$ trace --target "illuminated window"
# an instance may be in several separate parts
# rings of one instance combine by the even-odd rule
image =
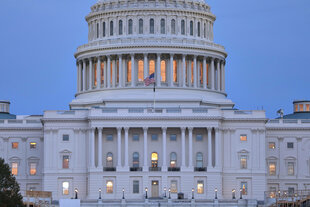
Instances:
[[[194,81],[194,63],[195,62],[191,61],[191,83],[195,82]]]
[[[275,149],[275,142],[269,142],[269,149]]]
[[[247,135],[240,135],[240,141],[247,141]]]
[[[119,20],[119,35],[122,35],[123,33],[123,21],[121,20]]]
[[[131,61],[130,59],[127,63],[127,82],[131,82]]]
[[[106,162],[106,167],[113,167],[113,154],[110,152],[107,153]]]
[[[310,111],[310,104],[306,104],[306,111]]]
[[[105,36],[106,31],[105,33],[106,29],[105,27],[106,27],[105,22],[104,21],[102,25],[103,29],[102,32],[104,33],[102,34],[104,38]]]
[[[113,75],[113,62],[115,61],[111,61],[110,66],[110,82],[112,85]]]
[[[113,21],[110,21],[110,36],[113,36]]]
[[[175,34],[176,33],[175,30],[175,21],[173,18],[171,21],[171,34]]]
[[[101,66],[101,84],[104,84],[104,64],[102,61]]]
[[[185,35],[185,22],[183,19],[181,22],[181,34],[184,35]]]
[[[128,22],[128,34],[132,34],[133,32],[133,23],[132,19],[129,19]]]
[[[294,143],[292,142],[287,142],[287,148],[293,149],[294,147]]]
[[[304,111],[303,106],[303,104],[299,104],[299,111],[302,111],[300,112]]]
[[[161,62],[161,80],[162,82],[166,82],[166,62],[167,61],[163,60]]]
[[[106,136],[106,140],[109,141],[113,141],[113,135],[111,134],[107,134]]]
[[[94,68],[94,86],[97,86],[97,63],[95,63]]]
[[[36,167],[36,163],[30,163],[30,175],[36,175],[36,170],[37,172]]]
[[[139,192],[139,181],[138,180],[134,180],[133,183],[133,192],[134,194],[138,194]]]
[[[13,162],[12,164],[11,171],[12,169],[12,174],[16,176],[18,173],[18,163],[17,162]]]
[[[139,34],[143,34],[143,19],[139,19]]]
[[[200,152],[199,151],[196,155],[196,167],[198,168],[202,168],[203,166],[203,154]]]
[[[295,104],[294,107],[295,112],[299,111],[298,110],[298,104]]]
[[[204,83],[203,82],[203,65],[204,64],[200,63],[200,84]]]
[[[170,155],[170,167],[176,167],[177,165],[177,156],[175,152],[172,152]]]
[[[69,167],[69,156],[68,155],[64,155],[63,158],[63,167],[64,169],[68,169]]]
[[[155,152],[153,152],[151,156],[151,160],[152,164],[151,162],[153,168],[156,167],[158,167],[158,154]]]
[[[270,198],[275,198],[276,194],[276,190],[277,192],[276,187],[270,187],[269,192],[270,190],[270,195],[269,193]]]
[[[289,176],[294,175],[294,162],[288,162],[288,175],[291,175]]]
[[[150,19],[150,34],[154,34],[154,19]]]
[[[171,134],[170,137],[170,141],[177,141],[177,135],[175,134]]]
[[[132,138],[134,142],[135,141],[139,141],[139,134],[133,134]]]
[[[149,63],[149,74],[155,73],[155,61],[154,60],[150,60]]]
[[[160,23],[161,27],[161,34],[165,34],[165,20],[163,19],[162,18]]]
[[[177,193],[178,192],[177,187],[177,181],[176,180],[172,180],[170,186],[170,192],[173,193]]]
[[[138,168],[139,166],[139,153],[138,152],[134,152],[133,155],[133,167]]]
[[[63,137],[63,141],[69,141],[69,135],[68,134],[64,134]]]
[[[202,181],[198,181],[197,184],[197,193],[199,194],[203,194],[204,192],[204,182]]]
[[[19,143],[17,142],[12,142],[12,149],[18,149],[18,147]]]
[[[200,22],[198,22],[197,25],[198,28],[197,29],[198,34],[197,34],[199,38],[200,36]]]
[[[138,80],[139,82],[143,82],[144,80],[144,61],[143,60],[139,60],[138,63]]]
[[[270,163],[269,164],[269,175],[276,175],[276,163],[272,162]]]
[[[106,193],[108,194],[112,194],[113,192],[113,182],[111,181],[107,181],[106,186]]]
[[[177,79],[177,62],[175,59],[173,62],[173,82],[177,83],[175,82],[179,81]]]
[[[203,141],[203,136],[201,134],[197,134],[196,137],[196,141]]]
[[[193,36],[193,21],[190,21],[190,35]]]
[[[62,191],[63,195],[69,195],[69,182],[63,182],[62,185]]]
[[[247,190],[248,192],[247,187],[247,182],[241,182],[241,185],[242,195],[247,195]]]
[[[152,142],[153,141],[157,141],[158,139],[158,135],[156,134],[152,134],[151,137]]]
[[[240,159],[240,163],[241,169],[247,169],[247,156],[243,155],[242,155]]]

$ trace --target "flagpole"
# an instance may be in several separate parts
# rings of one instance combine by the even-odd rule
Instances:
[[[154,105],[153,103],[154,110],[154,114],[155,112],[155,83],[154,81],[153,93],[153,97]]]

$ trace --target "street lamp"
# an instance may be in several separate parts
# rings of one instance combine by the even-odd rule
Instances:
[[[215,199],[218,199],[217,194],[218,191],[216,187],[215,189]]]
[[[124,194],[125,191],[123,187],[122,192],[122,196],[123,194],[122,199],[125,199]]]
[[[170,188],[168,189],[169,195],[168,199],[171,199],[171,195],[170,192],[171,194],[171,189]]]
[[[75,199],[78,199],[78,190],[79,189],[75,188]]]
[[[146,186],[145,191],[146,195],[145,193],[145,199],[148,199],[148,194],[147,196],[148,188]]]
[[[164,198],[166,198],[166,187],[164,187]]]
[[[242,188],[240,188],[240,199],[242,199]]]
[[[194,188],[192,188],[192,199],[194,199]]]
[[[233,189],[232,192],[232,199],[233,199],[237,198],[235,196],[235,189]]]
[[[98,191],[99,193],[99,200],[101,200],[101,193],[102,191],[100,187]]]

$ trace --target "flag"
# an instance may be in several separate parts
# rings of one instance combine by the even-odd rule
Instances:
[[[154,74],[153,72],[150,76],[145,78],[144,80],[145,86],[147,86],[153,83],[155,83]]]

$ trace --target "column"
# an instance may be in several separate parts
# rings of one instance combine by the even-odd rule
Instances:
[[[186,68],[185,55],[182,55],[182,86],[185,87],[186,85]]]
[[[98,168],[102,170],[102,128],[98,128]]]
[[[129,167],[128,162],[128,132],[129,128],[127,126],[125,129],[124,127],[125,133],[125,139],[124,144],[125,146],[124,155],[125,153],[124,160],[125,158],[124,163],[124,167],[127,168]]]
[[[119,82],[118,87],[123,87],[123,63],[122,56],[120,53],[119,58],[119,69],[118,67],[119,73],[119,81],[118,79]]]
[[[161,67],[161,63],[160,65],[161,57],[160,58],[161,54],[157,54],[156,70],[156,85],[158,88],[161,84],[161,69],[160,71]]]
[[[112,88],[115,88],[116,84],[116,64],[117,66],[116,61],[118,60],[115,59],[113,60],[112,61]]]
[[[77,92],[80,92],[81,90],[81,70],[82,66],[80,61],[78,61],[78,65],[77,76]]]
[[[192,152],[192,136],[193,128],[191,127],[188,128],[189,134],[189,162],[188,167],[191,168],[193,167],[193,163]]]
[[[212,132],[212,128],[210,127],[207,128],[208,132],[208,168],[209,170],[212,166],[212,138],[211,140]]]
[[[147,136],[147,132],[148,128],[146,127],[143,128],[144,136],[144,158],[143,171],[148,171],[148,163],[147,165],[148,157],[148,147]]]
[[[166,159],[167,161],[166,148],[166,143],[167,145],[166,138],[166,132],[167,128],[166,127],[162,127],[162,144],[163,154],[163,158],[162,171],[167,171],[167,164]]]
[[[143,61],[144,69],[144,78],[148,77],[149,76],[148,73],[148,54],[146,53],[144,53],[144,63]]]
[[[223,59],[222,63],[221,72],[221,79],[222,77],[221,81],[222,85],[221,88],[224,93],[225,89],[225,62]]]
[[[220,132],[219,128],[216,128],[215,133],[215,168],[219,168],[220,166],[220,158],[219,160],[220,156]]]
[[[182,146],[181,150],[182,148],[182,161],[181,168],[185,168],[185,129],[187,128],[183,127],[182,126],[181,131]]]
[[[95,166],[95,140],[94,133],[95,131],[92,127],[90,130],[90,147],[91,145],[90,152],[91,168],[94,168]]]
[[[122,128],[120,127],[118,127],[117,130],[117,167],[118,169],[121,168],[121,132]]]
[[[203,57],[203,74],[200,75],[203,75],[203,88],[206,89],[207,87],[207,68],[206,68],[207,66],[206,61],[206,57]]]
[[[97,79],[97,89],[100,89],[101,87],[101,60],[99,55],[97,58],[97,69],[96,67],[97,73],[96,71],[97,77],[96,77]]]
[[[135,85],[135,78],[136,80],[135,75],[135,63],[134,54],[131,54],[131,86],[134,87]]]
[[[221,82],[221,75],[220,64],[220,60],[218,60],[217,63],[217,90],[219,91],[222,89],[220,88]]]
[[[302,138],[300,137],[298,137],[296,138],[297,142],[297,158],[296,163],[294,167],[294,171],[297,172],[296,175],[297,178],[301,178],[302,176],[302,162],[301,164],[302,156]]]
[[[211,89],[214,90],[215,88],[215,71],[214,62],[214,58],[211,58],[211,65],[210,63],[211,67],[211,72],[210,70],[211,74],[211,81],[210,79],[211,85]]]
[[[82,79],[83,77],[83,82],[82,87],[83,91],[86,91],[86,61],[87,60],[83,59],[83,75]]]
[[[107,88],[110,88],[111,86],[111,57],[109,56],[107,56],[107,67],[106,65],[107,73],[106,81],[107,83]]]
[[[168,82],[170,87],[174,86],[173,85],[173,58],[174,54],[170,54],[170,63],[169,78],[169,82]]]
[[[194,83],[194,88],[197,88],[197,81],[198,83],[197,78],[197,57],[195,54],[194,59],[193,69],[193,73],[194,79],[193,77]]]
[[[92,72],[93,68],[92,63],[92,58],[89,58],[89,85],[88,90],[92,90]]]

